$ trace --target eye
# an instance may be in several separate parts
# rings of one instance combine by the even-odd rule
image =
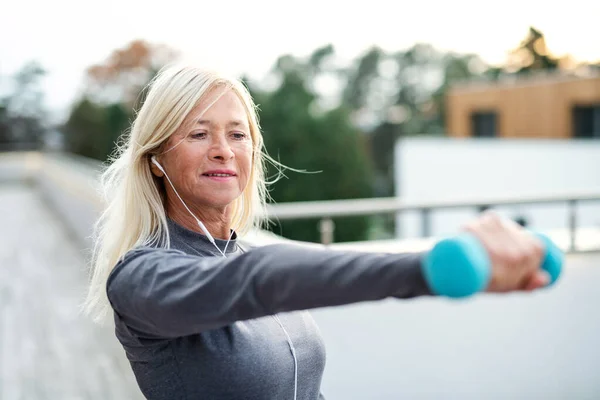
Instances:
[[[194,139],[202,139],[206,137],[206,132],[195,132],[191,134],[190,137]]]
[[[243,140],[247,138],[248,136],[248,135],[242,132],[234,132],[233,131],[232,136],[235,140]]]

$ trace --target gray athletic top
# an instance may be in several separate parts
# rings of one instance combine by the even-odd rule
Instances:
[[[294,400],[294,360],[284,332],[272,315],[277,313],[295,348],[297,363],[297,400],[324,400],[320,388],[325,362],[325,348],[317,326],[309,314],[308,309],[390,298],[408,298],[431,294],[422,275],[420,265],[421,254],[384,254],[317,249],[291,244],[279,244],[242,250],[234,233],[224,258],[204,236],[170,221],[171,249],[143,247],[130,250],[115,267],[108,280],[107,293],[114,312],[117,338],[123,346],[140,388],[147,399],[154,400],[205,399],[226,400]],[[226,240],[216,240],[218,246],[224,250]]]

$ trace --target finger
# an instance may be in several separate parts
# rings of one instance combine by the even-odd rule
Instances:
[[[538,278],[542,277],[542,281],[545,282],[547,277],[549,283],[550,278],[549,274],[545,271],[541,269],[542,267],[544,256],[545,251],[543,242],[537,237],[530,233],[529,232],[524,240],[527,246],[525,257],[526,257],[527,268],[534,272]],[[548,283],[543,283],[543,284],[544,286]]]
[[[548,273],[544,270],[540,270],[535,272],[531,277],[523,289],[525,291],[531,291],[539,289],[547,286],[550,282],[550,277]]]
[[[521,226],[509,220],[503,219],[493,213],[487,213],[469,226],[469,230],[477,236],[488,252],[492,263],[492,277],[489,290],[503,292],[513,290],[522,290],[529,282],[533,273],[537,269],[535,248],[532,235],[528,234]]]
[[[499,216],[490,212],[488,212],[480,219],[479,224],[475,226],[478,237],[488,252],[493,263],[503,262],[507,261],[505,255],[508,247],[509,241],[507,243],[507,235],[504,234],[502,222]]]
[[[540,270],[544,253],[544,247],[543,243],[539,238],[517,224],[513,221],[509,220],[504,220],[504,234],[507,235],[506,242],[511,243],[512,249],[509,262],[510,262],[519,269],[518,274],[521,275],[521,282],[520,289],[525,286],[534,272]]]
[[[499,289],[503,291],[513,290],[521,287],[524,277],[528,274],[522,265],[524,248],[515,229],[503,221],[499,216],[490,214],[482,220],[482,224],[480,229],[483,242],[489,253],[495,270],[494,276],[499,285]]]

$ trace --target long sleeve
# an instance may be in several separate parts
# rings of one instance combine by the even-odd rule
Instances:
[[[277,244],[252,249],[245,253],[228,257],[197,257],[175,250],[147,248],[133,249],[116,265],[107,282],[107,293],[112,306],[127,325],[146,337],[178,337],[216,328],[241,320],[251,319],[282,312],[348,304],[358,302],[379,300],[390,297],[407,298],[431,294],[421,272],[421,253],[397,254],[383,254],[307,248],[297,245]]]

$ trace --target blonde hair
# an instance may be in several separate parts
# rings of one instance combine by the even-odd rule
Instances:
[[[230,88],[238,95],[246,110],[253,144],[253,164],[248,183],[242,194],[232,204],[231,225],[239,235],[260,227],[268,195],[265,174],[265,161],[269,160],[277,165],[282,166],[269,157],[265,151],[255,104],[245,86],[240,82],[213,71],[209,71],[190,65],[174,65],[163,68],[148,86],[147,96],[137,115],[129,133],[119,145],[111,163],[103,173],[100,180],[106,207],[94,226],[95,240],[91,261],[93,269],[86,299],[82,310],[97,322],[101,322],[108,316],[111,309],[106,293],[106,283],[111,271],[120,259],[130,250],[136,247],[157,243],[162,247],[170,247],[166,215],[163,203],[164,193],[160,181],[152,175],[150,167],[150,156],[158,153],[161,147],[181,125],[188,114],[213,87],[220,86]]]

